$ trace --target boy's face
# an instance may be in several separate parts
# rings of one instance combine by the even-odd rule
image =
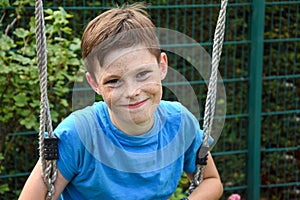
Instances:
[[[98,73],[96,74],[97,82],[92,80],[87,73],[87,78],[90,84],[97,93],[101,95],[108,106],[111,119],[115,126],[126,133],[127,132],[138,131],[134,134],[139,134],[139,129],[141,133],[148,131],[152,127],[154,120],[154,113],[162,97],[162,88],[161,81],[165,78],[167,71],[167,57],[163,52],[161,55],[161,60],[158,64],[156,57],[145,48],[141,46],[138,46],[129,48],[115,50],[107,54],[104,60],[103,65]],[[132,131],[130,127],[136,127]]]

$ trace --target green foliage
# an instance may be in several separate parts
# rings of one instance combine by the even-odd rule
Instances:
[[[170,198],[170,200],[179,200],[187,197],[187,190],[189,186],[189,181],[186,174],[184,173],[183,173],[175,192],[174,192]]]
[[[9,191],[8,184],[6,183],[2,184],[0,184],[0,194],[4,194],[5,192]],[[4,170],[4,167],[2,163],[4,159],[4,157],[2,153],[0,153],[0,174],[2,174]]]
[[[73,16],[69,14],[61,7],[59,7],[59,10],[55,11],[54,11],[50,9],[45,10],[45,13],[49,15],[45,17],[46,25],[47,23],[47,28],[46,32],[49,34],[49,38],[51,38],[54,34],[58,34],[61,39],[62,39],[62,33],[71,34],[72,29],[71,28],[66,26],[69,22],[68,19],[73,17]],[[51,25],[48,25],[47,22],[50,21]]]
[[[3,16],[0,27],[4,27],[0,33],[0,79],[1,83],[0,88],[0,116],[1,114],[0,122],[1,126],[0,133],[3,138],[9,133],[16,133],[22,131],[38,131],[39,127],[40,92],[36,51],[35,24],[35,20],[33,15],[29,18],[25,18],[24,7],[34,5],[34,1],[30,0],[20,0],[14,2],[15,12],[8,15]],[[50,106],[52,122],[54,126],[66,116],[71,110],[69,92],[75,80],[77,72],[81,69],[83,64],[79,55],[80,51],[80,39],[71,34],[71,28],[68,27],[71,16],[62,8],[59,9],[54,11],[49,9],[45,12],[46,25],[48,72],[48,95]],[[0,163],[0,171],[7,173],[18,173],[18,171],[11,171],[11,165],[13,160],[8,154],[16,141],[15,137],[6,138],[0,144]],[[0,194],[7,192],[12,185],[0,180]],[[21,142],[15,151],[18,150],[20,155],[24,154],[23,148],[29,148]],[[19,20],[28,20],[27,26],[17,27]],[[1,161],[4,155],[7,159],[5,169]],[[11,190],[10,194],[18,195],[19,190]],[[34,150],[28,154],[33,157]]]
[[[5,105],[0,110],[1,117],[0,122],[4,124],[9,124],[5,129],[3,134],[9,132],[14,132],[18,130],[38,130],[39,124],[38,120],[39,102],[40,97],[37,61],[35,50],[35,19],[31,16],[28,28],[22,27],[14,29],[12,35],[7,35],[1,31],[0,36],[0,62],[1,66],[0,73],[1,84],[0,89],[0,99],[1,105]],[[54,122],[59,122],[59,116],[65,116],[64,110],[68,110],[69,105],[64,97],[69,91],[68,87],[74,82],[76,74],[82,63],[78,54],[80,47],[80,39],[72,36],[68,23],[68,19],[72,16],[66,12],[63,8],[59,8],[59,10],[55,11],[48,9],[45,18],[47,22],[46,30],[47,34],[48,67],[49,79],[49,100]],[[17,1],[14,5],[21,4],[21,1]],[[28,3],[31,1],[23,1],[22,3]]]
[[[4,137],[9,133],[17,133],[21,131],[33,130],[37,131],[39,127],[39,118],[40,94],[36,52],[35,25],[34,13],[27,11],[25,7],[34,6],[34,0],[16,0],[12,5],[15,9],[4,9],[9,6],[9,2],[1,2],[3,14],[1,17],[0,26],[1,30],[0,35],[0,101],[1,105],[0,112],[1,116],[0,121],[1,127],[0,131],[1,137],[0,149],[1,155],[5,155],[6,161],[0,163],[0,170],[1,174],[13,174],[28,171],[28,166],[14,164],[16,157],[16,153],[21,158],[20,163],[31,163],[29,166],[33,166],[35,154],[37,147],[31,144],[37,141],[36,137],[30,139],[30,144],[26,146],[25,140],[15,136],[9,137]],[[70,100],[70,89],[73,85],[77,73],[81,68],[83,64],[79,55],[80,51],[80,39],[71,33],[71,29],[69,26],[69,21],[73,16],[65,11],[62,7],[57,10],[46,9],[45,13],[45,17],[47,44],[48,68],[48,94],[52,121],[54,126],[66,116],[71,111]],[[24,183],[24,177],[18,185],[18,189],[16,189],[16,183],[12,177],[8,179],[0,179],[0,194],[4,194],[2,198],[12,199],[18,195]],[[23,159],[32,158],[28,161]],[[32,147],[32,151],[28,150]]]
[[[0,2],[0,7],[3,7],[4,8],[9,6],[9,0],[3,0],[1,1]]]

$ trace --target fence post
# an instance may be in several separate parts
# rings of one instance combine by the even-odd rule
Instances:
[[[256,200],[260,199],[260,166],[261,153],[260,149],[261,141],[261,125],[262,91],[262,80],[263,58],[264,36],[264,30],[265,4],[264,0],[253,0],[252,2],[250,34],[251,47],[249,63],[249,83],[248,104],[248,108],[249,118],[248,122],[247,145],[248,149],[247,168],[247,199]]]

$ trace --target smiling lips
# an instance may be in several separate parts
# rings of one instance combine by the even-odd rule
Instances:
[[[147,99],[133,104],[129,104],[128,107],[130,109],[134,109],[138,108],[142,106],[146,103]]]

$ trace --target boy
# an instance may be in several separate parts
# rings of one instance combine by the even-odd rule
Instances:
[[[167,73],[168,63],[166,54],[161,52],[155,32],[155,27],[142,8],[141,3],[119,8],[115,8],[103,13],[89,23],[82,37],[82,53],[87,70],[86,77],[88,82],[95,92],[103,97],[103,101],[73,113],[62,122],[54,132],[59,141],[58,177],[55,183],[55,191],[53,199],[134,199],[168,199],[176,189],[179,180],[184,170],[191,180],[196,169],[195,162],[198,148],[201,146],[203,134],[195,117],[179,103],[162,101],[162,82]],[[191,200],[196,199],[218,199],[222,195],[223,189],[218,172],[209,153],[203,181],[188,198]],[[38,162],[27,181],[19,199],[45,199],[47,189],[42,178],[41,162]]]

